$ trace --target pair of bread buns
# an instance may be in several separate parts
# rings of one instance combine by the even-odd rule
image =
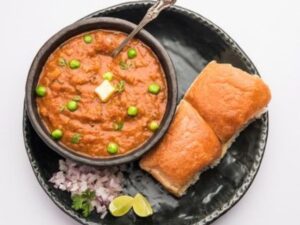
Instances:
[[[197,181],[201,172],[205,169],[214,165],[222,158],[233,140],[243,128],[259,114],[260,114],[270,101],[271,97],[270,91],[267,85],[256,75],[251,75],[243,71],[228,64],[219,64],[214,61],[206,66],[199,76],[195,80],[178,106],[174,119],[167,133],[161,142],[157,147],[142,158],[140,162],[140,167],[151,174],[155,178],[169,191],[173,194],[178,197],[182,196],[190,185]]]

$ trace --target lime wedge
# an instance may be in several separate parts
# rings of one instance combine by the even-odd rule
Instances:
[[[133,203],[133,199],[131,196],[123,195],[116,198],[111,202],[109,206],[109,210],[112,215],[116,217],[119,217],[124,215],[129,212],[129,211],[131,208]]]
[[[133,200],[133,209],[136,214],[141,217],[147,217],[153,214],[153,211],[151,206],[147,199],[142,195],[139,193],[137,194],[136,194]]]

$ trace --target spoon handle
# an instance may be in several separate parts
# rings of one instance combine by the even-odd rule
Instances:
[[[118,47],[113,51],[111,55],[113,58],[116,57],[129,42],[143,27],[156,18],[157,18],[161,11],[169,7],[170,6],[175,4],[176,0],[158,0],[153,6],[149,8],[146,14],[142,20],[138,25]]]

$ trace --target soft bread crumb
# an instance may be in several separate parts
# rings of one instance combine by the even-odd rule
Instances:
[[[213,162],[212,163],[211,165],[205,168],[196,175],[195,176],[189,183],[180,189],[176,195],[178,197],[180,197],[186,194],[187,189],[198,181],[200,177],[200,175],[208,169],[211,169],[217,166],[221,161],[223,157],[224,157],[228,150],[230,148],[242,131],[248,127],[248,125],[257,119],[261,118],[263,114],[267,112],[267,108],[266,107],[264,108],[253,116],[243,127],[243,128],[238,131],[231,139],[222,146],[222,153],[221,157]]]
[[[236,132],[227,142],[222,145],[222,159],[226,153],[229,148],[230,148],[242,131],[246,129],[250,123],[251,123],[257,119],[261,118],[263,114],[267,112],[267,107],[265,107],[250,118],[241,129]]]

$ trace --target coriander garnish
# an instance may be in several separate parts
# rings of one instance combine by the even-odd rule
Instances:
[[[126,81],[123,80],[119,81],[119,83],[115,85],[115,90],[120,93],[124,91],[125,89],[125,82]]]
[[[128,64],[124,61],[120,61],[119,65],[122,70],[127,70],[129,68],[129,64]]]
[[[93,191],[87,190],[79,195],[78,194],[74,195],[71,197],[72,201],[72,208],[77,211],[81,211],[83,216],[87,218],[90,214],[92,210],[92,208],[91,201],[94,200],[95,196],[95,192]]]
[[[123,129],[124,123],[123,121],[116,121],[118,122],[114,122],[113,125],[113,129],[116,131],[121,131]]]
[[[59,111],[62,112],[65,110],[66,106],[67,105],[64,105],[60,106],[60,107]]]
[[[75,133],[72,137],[71,139],[71,143],[74,144],[78,144],[81,138],[81,135],[79,133]]]
[[[82,99],[81,98],[78,94],[77,96],[74,96],[72,100],[78,102]]]
[[[58,65],[63,67],[67,65],[67,61],[63,58],[59,58],[58,61]]]

